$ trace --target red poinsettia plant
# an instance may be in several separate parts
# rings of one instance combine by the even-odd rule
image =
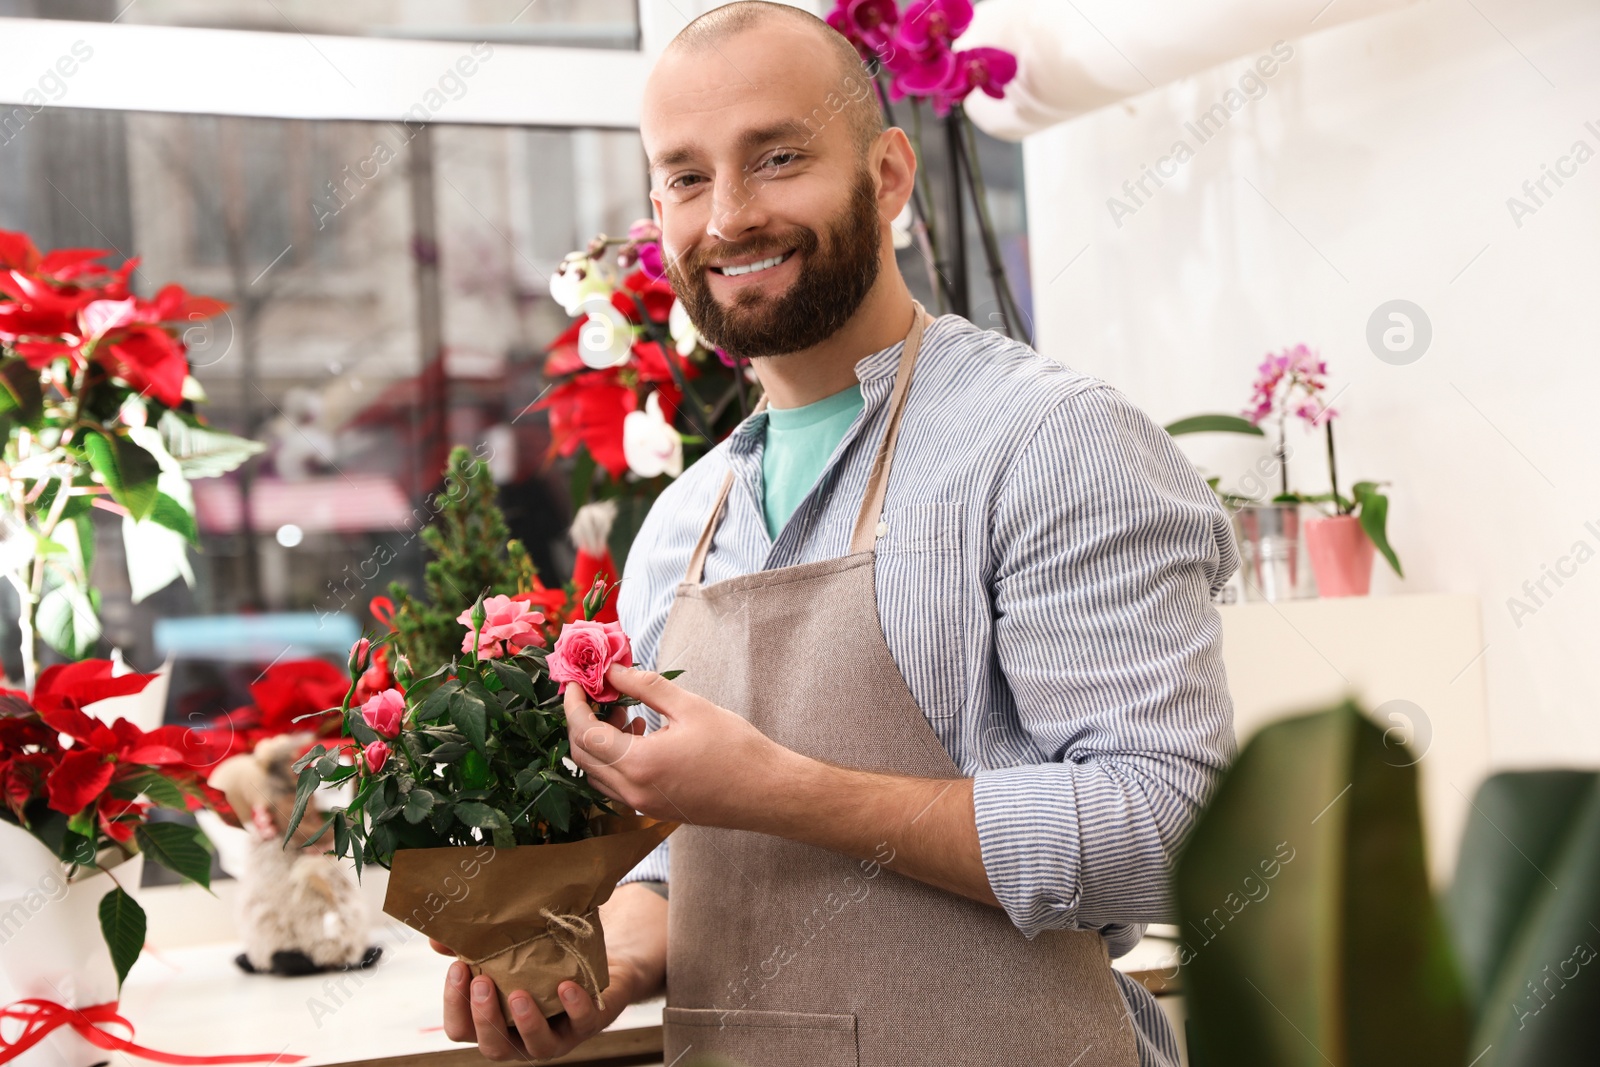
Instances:
[[[139,852],[189,881],[209,887],[210,845],[197,829],[182,823],[149,819],[153,806],[188,812],[206,808],[227,811],[226,799],[203,780],[210,750],[193,729],[169,724],[147,732],[122,718],[107,722],[84,711],[99,700],[141,692],[157,675],[133,673],[115,676],[110,660],[90,660],[47,668],[40,676],[33,695],[0,689],[0,819],[27,830],[61,859],[71,878],[81,871],[105,871],[115,884],[115,865]],[[120,983],[143,947],[145,914],[125,888],[117,885],[100,901],[99,918]]]
[[[135,601],[190,573],[185,548],[198,540],[188,478],[218,475],[242,463],[261,446],[209,428],[190,409],[203,395],[189,372],[184,334],[225,311],[227,305],[168,284],[147,300],[129,288],[137,258],[111,268],[102,249],[59,249],[44,254],[22,233],[0,230],[0,568],[19,593],[24,684],[31,687],[37,675],[36,635],[72,660],[86,656],[99,638],[98,595],[88,580],[94,508],[121,516]]]

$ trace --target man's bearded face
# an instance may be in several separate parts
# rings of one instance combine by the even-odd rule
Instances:
[[[880,264],[880,220],[871,176],[864,168],[858,171],[846,205],[824,224],[825,238],[806,225],[762,234],[748,239],[697,247],[666,267],[669,280],[700,335],[710,344],[743,358],[773,356],[806,350],[828,339],[851,319],[876,281]],[[776,292],[763,274],[793,273],[793,281]]]

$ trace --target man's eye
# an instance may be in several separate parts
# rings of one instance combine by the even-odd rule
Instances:
[[[670,180],[668,184],[668,188],[680,189],[685,188],[694,183],[703,181],[703,176],[692,175],[683,175]]]
[[[758,170],[770,175],[793,163],[799,157],[797,152],[784,150],[776,152],[769,156],[759,165]]]

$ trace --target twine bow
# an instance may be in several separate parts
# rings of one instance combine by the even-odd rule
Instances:
[[[575,962],[585,987],[594,991],[597,1010],[605,1011],[603,992],[599,989],[598,978],[578,943],[594,936],[595,928],[587,917],[598,909],[582,914],[567,914],[555,912],[548,908],[540,908],[540,914],[546,921],[545,930],[479,958],[459,957],[466,963],[476,966],[544,938],[549,938],[569,957]]]

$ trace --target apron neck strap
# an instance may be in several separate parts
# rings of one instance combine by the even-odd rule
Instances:
[[[913,320],[900,356],[893,390],[889,398],[888,421],[870,472],[861,507],[853,529],[850,547],[851,554],[873,550],[885,499],[889,474],[913,369],[926,326],[934,320],[919,303],[913,299]],[[685,580],[695,584],[700,582],[706,557],[734,479],[731,469],[724,479],[715,503],[691,555]],[[765,393],[751,414],[759,413],[767,408],[767,397]]]

